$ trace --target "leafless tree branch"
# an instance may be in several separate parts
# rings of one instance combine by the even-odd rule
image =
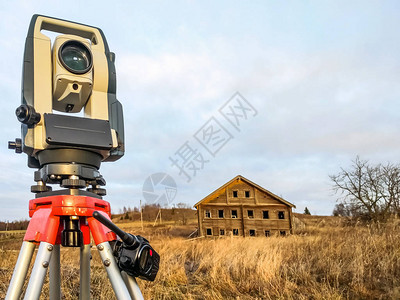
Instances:
[[[338,174],[329,176],[333,183],[332,189],[342,196],[338,199],[341,204],[336,206],[334,213],[347,215],[362,216],[372,220],[379,220],[386,219],[390,214],[400,214],[400,169],[399,165],[389,163],[385,164],[371,165],[368,161],[362,160],[357,156],[348,171],[342,168]],[[348,211],[344,213],[346,207]]]

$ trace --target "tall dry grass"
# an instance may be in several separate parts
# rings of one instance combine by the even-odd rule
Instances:
[[[190,241],[183,238],[154,235],[151,243],[161,256],[161,266],[155,282],[138,281],[146,299],[400,299],[400,245],[399,226],[393,222],[389,224],[368,226],[355,225],[349,226],[315,225],[288,237],[252,238],[229,238],[213,240],[201,239]],[[62,270],[64,299],[77,299],[79,292],[79,249],[62,249]],[[91,299],[115,299],[110,285],[97,253],[93,247]],[[0,253],[0,295],[4,296],[17,254],[7,249]],[[46,280],[44,293],[48,291],[48,284]],[[47,299],[45,293],[42,298]]]

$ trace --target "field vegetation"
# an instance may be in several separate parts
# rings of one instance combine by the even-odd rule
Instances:
[[[121,227],[133,233],[147,236],[161,256],[161,266],[155,282],[138,281],[145,299],[400,299],[400,251],[399,220],[392,220],[384,224],[378,223],[367,225],[350,221],[346,218],[297,215],[303,225],[297,229],[295,234],[285,237],[256,237],[248,238],[196,239],[190,240],[186,238],[197,226],[194,219],[187,220],[186,224],[170,221],[153,226],[153,222],[146,222],[143,232],[139,221],[120,223]],[[4,297],[18,253],[22,237],[21,232],[16,231],[6,235],[0,233],[0,297]],[[78,299],[79,289],[79,249],[70,249],[62,248],[61,254],[62,264],[62,281],[63,299]],[[92,247],[91,287],[92,299],[115,299],[105,271],[101,263],[95,247]],[[48,299],[48,280],[46,279],[41,299]]]

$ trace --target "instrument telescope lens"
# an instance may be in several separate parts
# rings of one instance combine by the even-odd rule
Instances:
[[[71,40],[66,42],[60,47],[59,54],[59,58],[63,66],[69,71],[75,74],[83,74],[87,72],[91,69],[92,65],[92,56],[90,50],[82,43],[78,41]]]

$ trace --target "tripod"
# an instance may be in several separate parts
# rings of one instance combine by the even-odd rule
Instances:
[[[29,200],[29,216],[31,217],[18,258],[6,296],[7,300],[19,299],[36,245],[39,246],[24,299],[39,299],[48,268],[49,270],[50,300],[61,299],[60,248],[60,243],[64,246],[73,246],[80,245],[80,299],[90,299],[90,234],[91,234],[99,252],[103,264],[106,270],[114,292],[118,300],[133,299],[143,299],[142,295],[135,278],[120,270],[113,253],[110,243],[116,240],[116,234],[94,218],[92,213],[96,212],[110,221],[110,204],[104,200],[85,195],[74,195],[67,195],[52,195]]]
[[[29,202],[29,214],[31,218],[5,299],[19,299],[36,245],[39,246],[24,299],[39,299],[46,274],[49,268],[50,300],[61,299],[60,246],[80,247],[80,299],[90,299],[90,243],[92,235],[117,299],[143,299],[135,277],[154,282],[159,268],[160,256],[145,238],[124,232],[110,221],[110,205],[100,197],[106,195],[105,180],[99,172],[101,162],[112,162],[121,158],[125,153],[123,109],[116,96],[115,54],[111,52],[102,30],[92,26],[40,15],[33,15],[25,42],[21,104],[15,112],[21,127],[21,137],[9,142],[8,148],[28,155],[28,167],[35,169],[34,176],[35,185],[31,186],[31,190],[37,197]],[[44,31],[58,34],[53,41]],[[55,191],[49,185],[57,184],[64,189]],[[84,117],[68,114],[82,112]]]

